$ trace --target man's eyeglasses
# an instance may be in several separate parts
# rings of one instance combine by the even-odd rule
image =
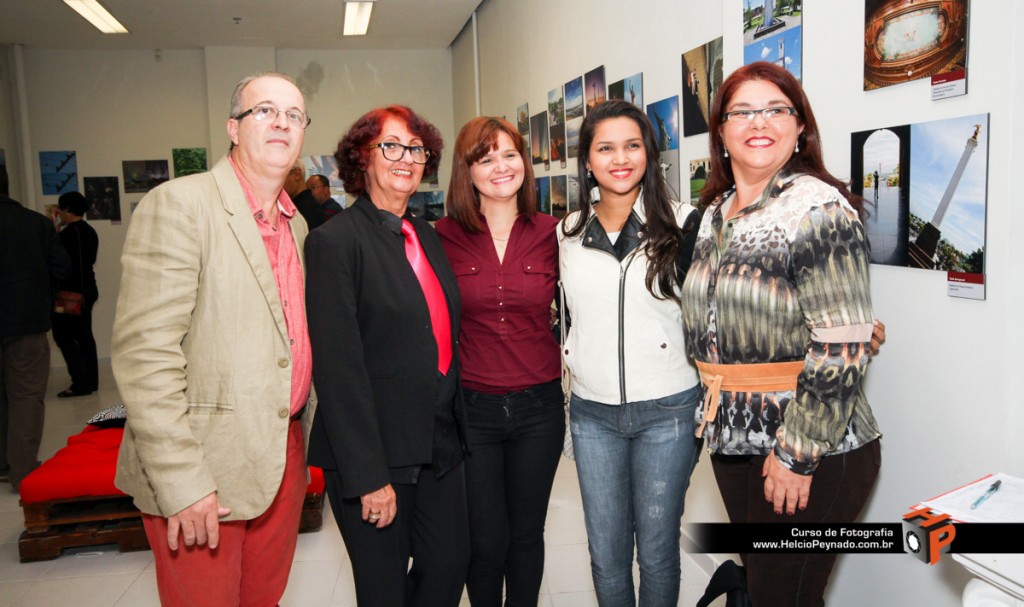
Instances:
[[[388,141],[369,145],[367,149],[379,148],[382,152],[384,158],[390,161],[400,161],[403,157],[406,151],[408,151],[412,162],[416,164],[426,164],[430,155],[430,150],[422,146],[407,146],[396,142]]]
[[[743,121],[752,122],[757,115],[761,115],[766,122],[777,121],[791,115],[797,115],[795,108],[787,106],[778,106],[760,109],[750,109],[738,110],[727,112],[723,115],[723,122],[730,122],[743,123]]]
[[[253,120],[258,122],[271,121],[276,120],[280,113],[284,113],[290,125],[299,128],[304,129],[311,123],[311,119],[304,114],[301,110],[295,109],[281,110],[271,105],[260,104],[243,112],[232,118],[241,121],[244,117],[252,115]]]

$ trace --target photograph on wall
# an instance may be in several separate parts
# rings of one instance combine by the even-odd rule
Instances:
[[[567,194],[567,211],[572,212],[578,210],[580,205],[580,190],[578,178],[574,175],[568,175],[566,188]]]
[[[723,80],[723,38],[719,38],[682,54],[682,79],[683,83],[681,104],[683,135],[687,137],[708,132],[708,123],[710,119],[710,110],[714,95]]]
[[[146,193],[158,185],[169,180],[169,169],[167,160],[131,160],[122,162],[125,193]]]
[[[584,117],[583,82],[582,77],[578,77],[564,84],[564,95],[565,117],[567,121],[572,119]]]
[[[537,198],[537,207],[539,212],[549,214],[551,213],[551,194],[550,177],[545,176],[543,177],[537,177],[535,181],[536,194]]]
[[[530,151],[531,142],[530,129],[530,120],[528,103],[524,103],[517,108],[516,116],[518,133],[524,138],[528,153]]]
[[[549,127],[550,153],[550,157],[551,161],[558,161],[561,168],[567,168],[567,147],[565,129],[565,124],[560,124]]]
[[[565,130],[567,146],[567,158],[576,158],[578,154],[578,149],[580,130],[583,122],[583,118],[568,119],[565,125]]]
[[[584,74],[584,96],[586,107],[586,111],[589,112],[596,105],[606,100],[607,93],[604,66],[602,65]]]
[[[699,202],[700,194],[705,185],[710,167],[710,158],[703,158],[690,161],[689,186],[690,184],[690,202],[695,205]]]
[[[431,172],[425,171],[421,181],[422,184],[427,185],[432,188],[439,188],[439,177],[438,168]]]
[[[531,117],[530,124],[531,146],[530,144],[532,164],[544,164],[546,169],[550,168],[549,146],[546,110]]]
[[[642,72],[612,83],[608,87],[608,98],[628,101],[639,108],[643,109],[643,76]]]
[[[989,114],[979,115],[882,128],[854,133],[851,137],[851,175],[860,176],[853,180],[851,190],[865,199],[868,215],[864,225],[871,245],[872,263],[975,274],[984,274],[985,233],[987,192]]]
[[[561,89],[553,89],[547,93],[548,116],[549,118],[549,127],[565,123],[564,100]]]
[[[548,101],[550,156],[551,161],[558,161],[561,168],[565,168],[567,164],[567,151],[565,129],[564,99],[561,88],[548,91]]]
[[[969,0],[948,0],[912,3],[899,0],[865,0],[864,53],[864,90],[871,90],[944,74],[961,74],[960,82],[966,87],[967,48]]]
[[[679,149],[672,149],[665,151],[661,151],[659,155],[659,163],[671,196],[673,200],[686,200],[680,195],[681,173],[679,163]]]
[[[678,96],[673,96],[647,105],[647,115],[655,129],[660,151],[677,150],[679,143],[678,112]]]
[[[83,194],[91,204],[85,217],[90,220],[110,220],[116,222],[121,221],[121,213],[119,196],[118,179],[115,175],[111,177],[83,177],[84,190]]]
[[[415,216],[419,216],[431,222],[436,221],[445,215],[445,192],[441,190],[432,190],[428,191],[417,191],[411,196],[408,204],[408,208]]]
[[[565,216],[568,208],[567,189],[567,176],[563,175],[551,176],[551,214],[557,218],[561,218]]]
[[[187,175],[203,172],[208,169],[207,158],[207,152],[205,148],[174,148],[172,151],[172,159],[174,174],[175,178]]]
[[[744,65],[760,61],[768,61],[784,67],[800,81],[802,77],[802,0],[744,0],[744,31],[743,35],[744,55]]]
[[[721,86],[724,80],[723,38],[719,37],[704,45],[706,61],[707,66],[709,70],[706,79],[708,86],[707,92],[709,101],[707,106],[711,107],[714,101],[717,92]]]
[[[302,157],[307,179],[313,175],[324,175],[328,177],[330,187],[332,190],[343,191],[344,185],[339,175],[337,161],[333,155],[311,155]]]
[[[39,151],[42,191],[43,195],[59,195],[67,192],[78,191],[77,159],[75,151]]]

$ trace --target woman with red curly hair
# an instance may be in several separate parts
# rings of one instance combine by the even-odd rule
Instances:
[[[307,310],[314,364],[313,372],[318,401],[309,443],[309,463],[323,468],[328,496],[352,563],[358,604],[387,607],[459,605],[470,557],[463,463],[466,421],[461,402],[457,343],[461,302],[456,281],[434,229],[407,206],[425,173],[437,171],[443,144],[437,128],[405,106],[376,108],[357,120],[340,141],[335,155],[346,192],[358,197],[352,206],[306,238]]]

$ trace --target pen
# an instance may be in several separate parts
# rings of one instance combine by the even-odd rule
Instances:
[[[999,490],[1001,484],[1001,480],[996,480],[985,492],[972,503],[970,507],[972,510],[976,509],[980,506],[990,497]]]

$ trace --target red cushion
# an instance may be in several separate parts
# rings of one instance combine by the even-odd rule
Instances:
[[[113,485],[119,447],[123,437],[124,428],[100,428],[89,425],[82,432],[68,438],[67,445],[25,478],[19,486],[21,500],[25,503],[38,503],[52,500],[94,496],[126,495]],[[319,468],[310,467],[311,481],[306,490],[306,494],[318,494],[324,491],[323,473]]]
[[[57,499],[95,496],[124,495],[113,483],[118,451],[123,435],[124,428],[97,428],[88,425],[83,432],[68,438],[67,445],[25,478],[20,485],[20,495],[23,503],[35,503]]]

